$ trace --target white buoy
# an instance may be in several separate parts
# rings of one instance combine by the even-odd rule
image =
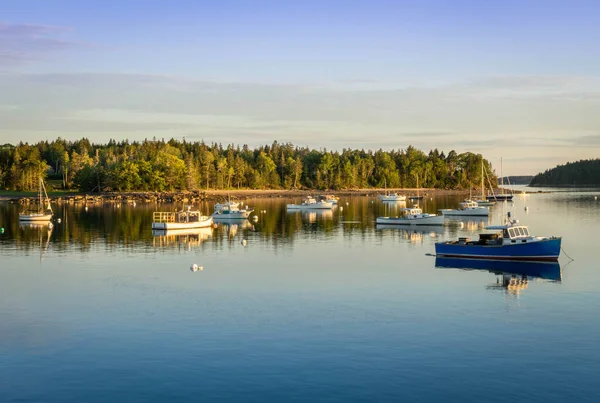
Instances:
[[[244,238],[241,242],[242,246],[246,246],[247,244],[247,242]]]
[[[136,203],[134,200],[132,204],[133,204],[133,207],[137,206],[136,205]]]
[[[256,215],[254,215],[253,220],[256,221],[258,220],[258,216]]]
[[[199,270],[199,266],[197,264],[193,264],[190,266],[190,270],[193,272],[195,272]]]
[[[57,221],[59,224],[62,222],[61,218],[58,218]]]
[[[460,228],[464,228],[464,223],[462,222],[460,222]]]
[[[595,195],[594,200],[597,200],[599,198],[596,196]]]
[[[343,211],[343,206],[340,206],[340,212]]]
[[[51,229],[53,228],[53,224],[51,222],[48,224],[48,228]]]
[[[346,202],[347,207],[349,204],[349,202]]]
[[[87,213],[88,210],[88,208],[86,205],[84,209]]]

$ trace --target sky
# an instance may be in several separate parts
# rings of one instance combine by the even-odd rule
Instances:
[[[421,149],[480,153],[492,161],[498,173],[502,157],[504,175],[531,175],[567,161],[600,157],[600,1],[478,0],[361,1],[322,0],[282,1],[88,0],[3,0],[0,15],[0,143],[33,142],[60,137],[70,140],[85,137],[98,144],[113,139],[176,138],[197,141],[258,145],[279,142],[338,150],[349,148],[396,150],[412,145]]]

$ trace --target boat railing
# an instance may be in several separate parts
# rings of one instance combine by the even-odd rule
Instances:
[[[172,223],[176,222],[176,213],[174,212],[154,212],[153,215],[153,222],[158,223]]]

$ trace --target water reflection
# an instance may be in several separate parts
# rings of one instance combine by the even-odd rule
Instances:
[[[404,226],[384,224],[376,224],[376,230],[382,230],[385,232],[397,234],[402,238],[408,240],[412,243],[423,242],[426,237],[435,238],[440,236],[443,232],[443,226],[427,226],[423,225],[415,226]]]
[[[318,211],[303,211],[301,212],[303,220],[309,223],[315,223],[318,221],[327,221],[333,219],[333,210],[322,210]]]
[[[211,238],[213,235],[213,229],[209,227],[207,228],[181,229],[167,230],[152,230],[153,239],[152,243],[154,247],[186,247],[189,251],[193,246],[197,246],[207,239]]]
[[[436,257],[435,268],[450,268],[468,270],[481,270],[490,272],[498,276],[495,284],[486,287],[490,289],[504,289],[508,292],[512,293],[516,293],[528,287],[530,278],[538,278],[555,282],[560,282],[562,278],[561,268],[559,262],[526,262],[516,261],[512,262],[488,260]]]

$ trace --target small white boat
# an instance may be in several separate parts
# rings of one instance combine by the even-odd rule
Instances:
[[[443,225],[444,221],[444,216],[442,215],[423,213],[422,209],[417,206],[400,209],[403,215],[399,217],[379,217],[375,220],[377,225]]]
[[[215,211],[219,209],[221,209],[225,207],[235,208],[239,208],[240,203],[238,202],[227,201],[226,203],[216,203],[214,207]]]
[[[287,204],[287,210],[301,210],[322,209],[333,209],[333,203],[325,201],[318,201],[309,195],[307,198],[303,200],[301,204]]]
[[[333,204],[333,205],[337,205],[338,203],[338,199],[336,196],[328,195],[324,195],[326,196],[321,196],[321,200],[326,202],[329,203],[329,202]]]
[[[215,209],[211,217],[215,220],[241,220],[248,219],[250,215],[253,211],[253,209],[239,209],[239,203],[235,202],[227,202],[227,203],[215,205]]]
[[[154,212],[153,215],[152,230],[163,230],[184,229],[208,227],[212,225],[213,220],[211,216],[206,216],[197,210],[191,210],[191,206],[188,206],[188,209],[176,212]]]
[[[385,195],[378,195],[378,199],[381,201],[406,201],[406,196],[395,193],[389,193]]]
[[[19,214],[19,221],[22,222],[41,223],[45,223],[51,221],[53,213],[43,180],[40,177],[39,182],[39,204],[38,209],[25,211]],[[46,206],[44,209],[44,205]]]
[[[445,216],[489,216],[489,211],[488,207],[481,207],[474,201],[470,200],[466,200],[460,203],[461,207],[460,209],[440,209],[441,213]]]

